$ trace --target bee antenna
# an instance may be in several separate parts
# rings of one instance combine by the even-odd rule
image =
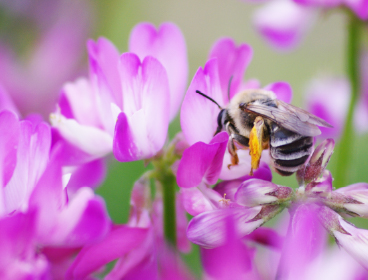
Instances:
[[[232,75],[229,80],[228,87],[228,99],[230,103],[230,93],[231,83],[233,79],[233,75]]]
[[[215,100],[203,93],[198,90],[196,90],[196,94],[197,93],[208,99],[214,103],[218,106],[221,111],[222,109],[222,108]]]

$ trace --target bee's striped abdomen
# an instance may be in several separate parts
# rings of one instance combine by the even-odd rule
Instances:
[[[280,174],[284,176],[288,176],[299,170],[306,161],[313,150],[313,137],[304,136],[281,127],[276,124],[272,123],[270,130],[270,155],[272,159],[272,164],[276,171]]]

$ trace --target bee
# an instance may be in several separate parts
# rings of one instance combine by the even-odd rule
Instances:
[[[271,160],[271,165],[276,172],[283,176],[289,176],[300,169],[305,163],[313,151],[313,137],[319,135],[321,132],[318,126],[327,127],[333,127],[322,119],[302,109],[277,99],[275,93],[266,90],[258,89],[250,89],[238,93],[232,98],[226,108],[222,108],[216,101],[199,91],[196,92],[209,99],[217,105],[220,109],[217,120],[218,125],[215,135],[224,130],[229,134],[228,150],[231,156],[231,163],[228,167],[238,164],[239,161],[237,153],[237,149],[249,149],[251,157],[251,176],[254,170],[258,168],[262,150],[269,149]]]

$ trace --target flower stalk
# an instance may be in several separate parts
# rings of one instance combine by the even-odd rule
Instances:
[[[361,21],[356,18],[354,14],[350,14],[347,30],[348,31],[347,42],[347,69],[346,69],[351,88],[351,94],[349,106],[343,132],[340,140],[340,144],[337,150],[338,158],[336,169],[335,187],[338,188],[345,186],[347,183],[347,178],[349,170],[349,166],[354,140],[354,130],[353,125],[354,109],[359,96],[360,82],[359,68],[360,46],[361,37],[360,28]]]

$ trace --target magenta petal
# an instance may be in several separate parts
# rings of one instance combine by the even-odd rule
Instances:
[[[202,192],[197,188],[182,188],[180,191],[180,198],[182,201],[183,206],[188,213],[193,216],[195,216],[203,212],[209,211],[215,209],[211,204],[210,202]]]
[[[188,239],[194,243],[206,248],[212,248],[220,246],[226,243],[226,225],[225,221],[230,217],[233,218],[236,225],[236,229],[237,237],[242,237],[247,234],[248,234],[258,227],[263,223],[262,219],[250,222],[260,211],[262,207],[255,207],[253,208],[240,208],[218,209],[201,213],[193,218],[188,225],[187,234]]]
[[[293,95],[291,86],[288,83],[284,82],[276,82],[271,84],[270,84],[265,87],[264,88],[264,89],[269,90],[275,93],[277,98],[278,99],[288,103],[290,103],[292,99],[292,95]]]
[[[113,152],[116,159],[122,162],[134,161],[138,159],[138,149],[135,145],[133,136],[130,129],[127,118],[124,112],[119,114],[118,119],[116,123],[115,130],[113,145]]]
[[[217,128],[217,118],[220,111],[216,104],[195,92],[198,90],[215,100],[220,106],[224,106],[218,72],[217,59],[212,59],[206,63],[204,69],[199,68],[194,77],[187,91],[181,108],[180,121],[182,130],[187,140],[190,145],[200,141],[207,143],[210,142]]]
[[[247,279],[254,279],[247,274],[252,268],[252,255],[250,251],[246,246],[239,238],[236,231],[236,221],[233,221],[230,216],[225,222],[226,227],[225,232],[225,238],[226,240],[223,246],[211,249],[201,249],[201,257],[204,269],[209,276],[214,279],[232,279],[236,280]]]
[[[252,48],[246,44],[241,44],[238,48],[232,39],[228,38],[224,38],[217,41],[212,48],[209,55],[209,59],[213,58],[217,58],[219,71],[219,75],[223,97],[224,104],[227,104],[229,102],[228,97],[228,87],[231,76],[232,78],[230,92],[230,98],[232,98],[235,94],[239,92],[243,77],[244,77],[244,73],[252,58],[253,54]]]
[[[311,113],[323,119],[332,125],[334,128],[327,128],[321,127],[320,129],[322,133],[321,138],[333,138],[335,139],[339,137],[342,131],[348,108],[348,104],[350,97],[350,88],[348,80],[342,77],[323,77],[325,78],[314,79],[309,85],[305,93],[306,105],[306,109]]]
[[[103,74],[106,79],[107,86],[111,91],[112,96],[114,96],[115,101],[120,107],[121,105],[122,99],[119,72],[118,74],[119,53],[115,46],[108,40],[104,38],[99,38],[97,42],[90,40],[88,41],[87,45],[91,68],[98,67]],[[99,66],[93,66],[97,64]]]
[[[102,183],[105,178],[107,170],[106,165],[104,159],[99,159],[94,161],[87,163],[81,166],[74,172],[73,172],[69,181],[67,187],[68,192],[76,192],[79,188],[84,187],[90,187],[94,188],[98,186]]]
[[[188,65],[185,39],[179,28],[175,25],[171,23],[163,23],[157,30],[151,23],[140,23],[134,27],[131,33],[129,43],[129,51],[137,54],[142,61],[147,56],[153,56],[163,65],[167,72],[170,88],[170,120],[172,120],[176,115],[185,92],[188,75]]]
[[[127,253],[141,244],[147,236],[147,229],[139,228],[132,228],[124,226],[121,226],[111,231],[109,235],[102,241],[96,244],[84,247],[78,255],[66,274],[66,279],[82,279],[86,277],[106,264]]]
[[[122,82],[123,98],[124,108],[123,106],[124,117],[120,114],[115,128],[114,147],[114,153],[118,160],[124,161],[129,160],[145,159],[154,156],[163,146],[166,138],[169,120],[169,89],[166,72],[162,65],[154,57],[146,57],[141,65],[138,57],[134,54],[130,53],[126,53],[121,56],[119,68]],[[123,138],[128,136],[128,140]]]
[[[356,15],[363,21],[368,19],[368,0],[356,0],[358,1],[352,0],[344,0],[345,4],[352,10],[353,10]]]
[[[313,205],[303,204],[299,206],[292,212],[289,224],[287,235],[285,238],[285,243],[282,250],[279,268],[279,273],[282,280],[287,274],[289,279],[297,279],[300,274],[304,272],[307,267],[307,264],[313,261],[322,251],[325,247],[327,239],[327,233],[318,219],[318,215],[316,209]]]
[[[244,237],[248,239],[252,240],[262,245],[281,250],[284,240],[284,238],[279,235],[276,231],[270,228],[262,227],[261,227]]]
[[[201,183],[203,179],[209,184],[214,184],[218,179],[221,170],[223,157],[227,146],[228,139],[228,135],[225,131],[215,136],[209,145],[202,142],[196,143],[184,151],[183,156],[179,164],[177,175],[177,182],[179,186],[185,188],[196,187]]]
[[[17,150],[16,149],[18,143],[20,131],[20,124],[16,116],[12,113],[8,111],[2,111],[0,114],[0,133],[2,136],[0,140],[0,170],[2,170],[1,177],[1,187],[6,186],[13,174],[17,159],[16,154]]]
[[[20,116],[20,114],[14,103],[10,97],[8,93],[2,85],[0,83],[0,111],[7,110],[8,110],[14,113],[15,115]]]
[[[274,0],[262,6],[255,14],[254,21],[256,28],[263,38],[274,47],[281,50],[288,50],[296,46],[301,41],[303,36],[309,29],[314,18],[314,11],[307,7],[302,6],[288,0]]]
[[[69,232],[67,234],[66,238],[62,241],[65,246],[76,247],[95,242],[104,238],[110,229],[110,220],[107,213],[105,204],[103,199],[95,196],[90,198],[86,201],[82,201],[86,199],[82,197],[78,201],[76,196],[68,206],[64,211],[60,213],[62,217],[58,225],[60,227],[59,231],[61,232],[70,226],[77,217],[79,219],[77,220],[74,228]],[[82,213],[78,213],[83,206],[84,208]],[[83,192],[80,192],[76,194],[82,196]],[[75,216],[79,215],[79,217]]]

